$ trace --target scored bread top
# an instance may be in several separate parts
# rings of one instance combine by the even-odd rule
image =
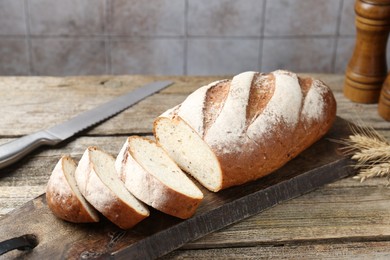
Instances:
[[[231,80],[223,80],[214,82],[200,88],[188,96],[184,102],[163,114],[162,116],[168,116],[177,115],[189,124],[209,145],[223,149],[225,153],[234,152],[241,148],[235,144],[258,139],[268,133],[275,125],[282,124],[290,128],[296,128],[301,119],[310,120],[319,120],[327,114],[323,112],[326,108],[323,101],[324,97],[330,90],[323,82],[309,78],[300,78],[295,74],[287,71],[279,70],[268,74],[253,72],[245,72],[236,76]]]

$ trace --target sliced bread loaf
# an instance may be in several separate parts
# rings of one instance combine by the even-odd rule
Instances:
[[[48,206],[55,216],[67,221],[77,223],[98,222],[99,218],[97,213],[94,209],[84,198],[80,192],[76,184],[75,177],[76,164],[72,158],[68,156],[63,156],[56,165],[49,179],[46,189],[46,198]]]
[[[203,194],[199,189],[181,170],[162,148],[153,141],[148,139],[136,136],[133,136],[128,138],[116,160],[116,167],[122,180],[134,196],[145,203],[156,209],[173,216],[184,219],[191,217],[195,212],[203,198]]]
[[[92,205],[113,223],[123,229],[131,228],[149,215],[149,209],[133,196],[132,196],[118,177],[115,168],[115,159],[110,155],[101,150],[96,147],[88,147],[84,153],[75,172],[76,181],[81,192],[88,202]]]

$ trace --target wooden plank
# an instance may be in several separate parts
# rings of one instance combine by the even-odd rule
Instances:
[[[355,259],[359,260],[374,259],[390,259],[390,254],[389,250],[390,246],[390,241],[376,242],[369,241],[365,242],[360,242],[340,241],[337,243],[327,243],[327,241],[313,241],[305,242],[303,241],[299,243],[262,246],[244,247],[227,248],[195,250],[178,250],[161,259],[211,259],[215,260],[234,259]]]
[[[40,78],[26,78],[0,77],[0,93],[6,93],[0,104],[0,111],[4,111],[0,120],[0,136],[7,137],[19,136],[50,127],[109,100],[154,80],[160,80],[169,79],[165,77],[147,77],[143,76],[107,77],[82,77],[60,78],[44,77]],[[158,94],[154,95],[115,117],[104,125],[93,130],[90,134],[101,134],[105,135],[127,133],[140,133],[151,132],[152,121],[157,116],[169,108],[179,104],[191,91],[218,78],[194,78],[190,80],[184,77],[174,77],[175,84]]]
[[[346,122],[339,118],[329,134],[278,171],[257,181],[215,193],[209,192],[204,189],[205,198],[194,217],[187,220],[180,220],[158,212],[153,211],[151,216],[129,231],[123,232],[107,221],[98,224],[88,225],[80,225],[67,223],[56,218],[49,211],[42,196],[37,198],[2,218],[0,222],[0,240],[29,233],[36,234],[40,243],[27,257],[31,258],[51,258],[60,256],[66,258],[70,257],[75,258],[102,255],[106,256],[113,255],[119,259],[136,258],[154,258],[167,253],[193,240],[245,218],[258,213],[283,201],[296,197],[320,187],[325,184],[346,176],[352,172],[343,169],[349,161],[336,150],[340,146],[327,138],[341,138],[349,133]],[[116,234],[121,237],[113,244],[109,235]]]
[[[390,204],[390,195],[387,187],[361,186],[339,188],[328,185],[313,192],[284,203],[229,227],[213,233],[196,241],[187,244],[183,247],[187,249],[217,248],[250,246],[291,243],[291,241],[324,240],[329,241],[346,240],[356,238],[365,238],[369,240],[375,237],[379,239],[390,239],[390,218],[389,214]]]

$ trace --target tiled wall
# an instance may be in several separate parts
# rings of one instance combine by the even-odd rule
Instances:
[[[280,68],[288,69],[299,72],[329,72],[343,73],[352,52],[355,40],[354,12],[353,8],[354,0],[143,0],[0,0],[0,75],[79,75],[102,74],[161,74],[182,75],[234,74],[247,70],[269,71]]]

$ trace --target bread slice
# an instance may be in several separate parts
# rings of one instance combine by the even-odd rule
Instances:
[[[125,187],[123,183],[118,177],[115,168],[115,160],[112,156],[97,148],[92,146],[87,148],[80,161],[75,173],[76,180],[81,192],[88,202],[93,206],[112,222],[122,229],[129,229],[138,223],[149,215],[149,211],[146,206],[136,199]]]
[[[208,145],[185,121],[178,117],[172,118],[160,117],[156,119],[154,128],[157,141],[168,153],[175,161],[181,169],[189,173],[206,188],[211,191],[216,192],[222,188],[222,170],[218,159],[213,151]]]
[[[67,221],[77,223],[98,222],[99,218],[97,213],[93,207],[86,201],[80,192],[76,184],[75,177],[76,164],[72,158],[66,155],[61,158],[56,165],[49,179],[46,189],[46,198],[48,206],[55,216]]]
[[[130,190],[132,194],[145,203],[156,209],[173,216],[184,219],[191,217],[196,211],[203,198],[203,194],[199,189],[181,170],[162,148],[153,141],[148,139],[137,136],[133,136],[128,138],[116,160],[116,167],[126,187]]]

